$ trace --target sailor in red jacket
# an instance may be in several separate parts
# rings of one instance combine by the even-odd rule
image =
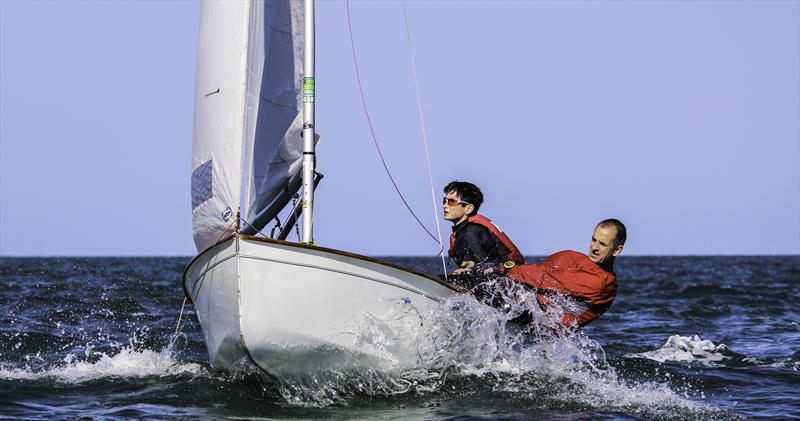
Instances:
[[[480,268],[485,273],[504,273],[510,278],[525,285],[536,288],[538,302],[543,306],[553,305],[554,301],[551,297],[553,293],[569,297],[573,304],[564,309],[564,317],[561,323],[566,326],[576,323],[582,327],[594,320],[607,311],[615,298],[617,290],[616,276],[613,270],[614,260],[622,251],[626,238],[626,228],[618,219],[608,219],[599,223],[593,232],[588,256],[576,251],[565,250],[551,255],[541,263],[524,265],[502,268]]]
[[[511,260],[517,264],[524,264],[524,259],[522,254],[506,234],[488,218],[477,213],[483,201],[483,194],[477,186],[471,183],[458,181],[453,181],[444,187],[443,210],[444,218],[453,223],[453,231],[450,238],[450,246],[449,255],[459,267],[454,274],[460,274],[468,271],[477,263],[500,263]]]
[[[569,325],[576,321],[579,326],[584,326],[606,312],[614,300],[617,292],[616,276],[613,270],[614,260],[622,251],[626,238],[626,228],[618,219],[608,219],[599,223],[593,232],[588,255],[573,251],[562,251],[552,255],[539,264],[515,266],[508,273],[509,277],[545,293],[537,295],[541,304],[548,305],[549,301],[546,292],[553,292],[571,297],[578,305],[580,310],[566,311],[562,324]]]

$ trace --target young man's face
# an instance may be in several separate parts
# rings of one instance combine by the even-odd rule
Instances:
[[[452,222],[456,224],[467,218],[474,208],[473,204],[464,204],[459,195],[453,191],[451,191],[446,194],[443,206],[444,219]]]
[[[597,226],[594,231],[592,237],[588,256],[590,260],[598,264],[600,264],[608,260],[612,257],[618,256],[622,250],[623,246],[615,244],[616,240],[616,228],[612,226],[605,227]]]

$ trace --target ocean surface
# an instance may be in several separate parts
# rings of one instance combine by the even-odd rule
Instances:
[[[0,258],[0,418],[23,419],[325,419],[329,418],[382,420],[415,419],[734,419],[765,418],[800,419],[800,256],[744,257],[621,257],[616,261],[620,292],[610,311],[579,333],[529,337],[503,324],[503,314],[464,295],[442,305],[428,336],[439,337],[446,328],[449,340],[440,342],[435,354],[421,358],[417,367],[399,372],[368,370],[343,372],[289,384],[278,384],[254,371],[221,372],[210,367],[200,328],[188,304],[180,334],[175,334],[183,298],[181,275],[190,258]],[[431,258],[388,258],[406,266],[422,268]]]

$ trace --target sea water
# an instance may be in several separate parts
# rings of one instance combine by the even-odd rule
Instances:
[[[447,299],[424,316],[422,331],[388,321],[365,319],[355,337],[365,346],[390,348],[398,336],[413,335],[419,363],[400,369],[366,367],[355,362],[328,372],[316,372],[279,384],[246,367],[234,372],[220,372],[209,366],[201,331],[188,305],[179,335],[174,335],[183,299],[181,273],[190,258],[0,258],[0,417],[35,419],[208,418],[481,419],[685,419],[800,418],[800,260],[800,256],[746,257],[622,257],[616,261],[620,292],[610,311],[580,332],[559,332],[548,327],[559,314],[534,313],[535,323],[525,330],[506,322],[509,316],[463,295]],[[397,263],[422,270],[431,258],[388,258]]]

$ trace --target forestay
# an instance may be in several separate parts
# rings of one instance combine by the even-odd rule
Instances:
[[[195,98],[195,117],[192,162],[192,204],[194,240],[198,251],[213,245],[216,240],[233,230],[232,222],[238,209],[246,221],[250,221],[275,198],[290,178],[301,169],[302,149],[302,116],[303,2],[276,1],[272,2],[254,1],[250,2],[202,2]]]

